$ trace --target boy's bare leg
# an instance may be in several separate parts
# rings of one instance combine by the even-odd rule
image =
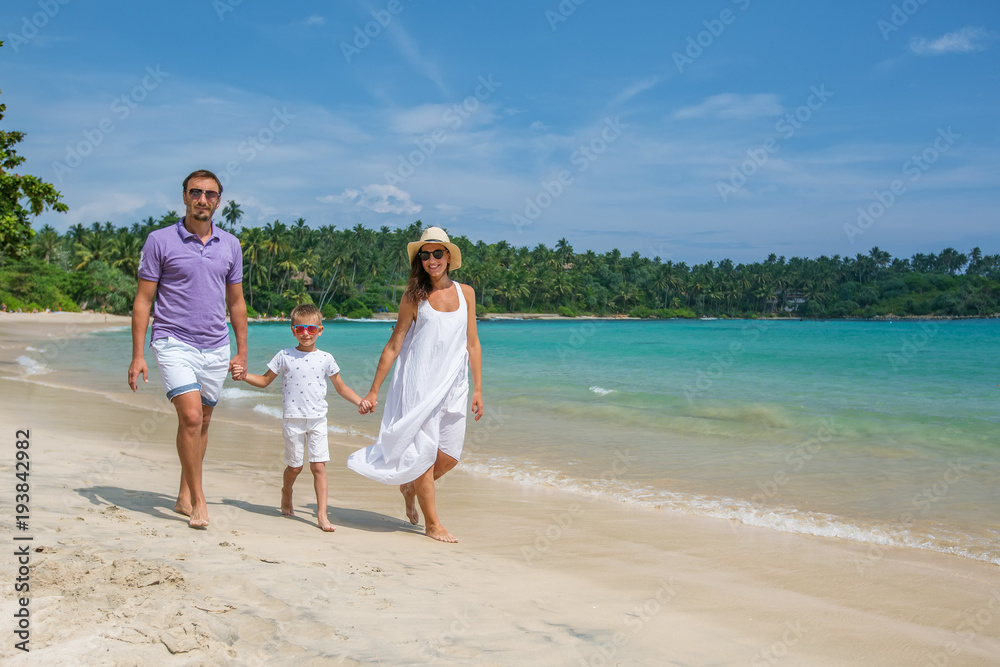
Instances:
[[[283,475],[283,484],[281,494],[281,511],[283,515],[290,516],[294,516],[294,512],[292,498],[292,488],[294,483],[302,469],[302,466],[294,467],[286,466]]]
[[[421,509],[425,519],[425,534],[429,537],[444,542],[453,543],[459,541],[447,531],[440,522],[436,510],[435,502],[434,465],[412,483]]]
[[[314,478],[314,484],[317,500],[317,517],[318,525],[324,532],[332,532],[336,529],[329,521],[327,517],[327,504],[328,486],[325,462],[310,462],[310,468]]]
[[[213,408],[202,405],[200,392],[192,391],[174,397],[172,401],[178,416],[178,428],[176,442],[177,450],[181,466],[181,475],[180,486],[175,504],[175,511],[190,517],[189,526],[196,528],[203,528],[209,525],[207,505],[203,490],[202,476],[203,462],[207,448],[207,434]]]

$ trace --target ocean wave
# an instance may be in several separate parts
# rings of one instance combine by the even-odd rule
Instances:
[[[257,413],[280,419],[282,418],[282,409],[277,407],[262,404],[254,405],[253,411]]]
[[[229,387],[222,390],[220,397],[227,399],[241,399],[250,398],[259,400],[264,393],[260,391],[249,390],[237,387]]]
[[[588,387],[590,391],[600,396],[604,396],[612,393],[616,393],[617,390],[611,389],[606,389],[595,385],[595,386]]]
[[[743,500],[721,497],[717,498],[674,492],[619,480],[615,478],[583,479],[524,463],[501,458],[478,460],[470,455],[463,460],[464,468],[475,474],[531,486],[548,487],[585,496],[653,509],[727,520],[731,522],[789,533],[843,539],[885,547],[912,548],[951,554],[1000,565],[1000,553],[995,542],[963,534],[928,534],[884,524],[862,525],[833,515],[784,507],[764,506]]]
[[[50,368],[45,364],[25,355],[21,355],[16,358],[16,360],[23,370],[23,375],[26,376],[48,373]]]
[[[344,427],[336,425],[328,425],[328,431],[335,434],[359,437],[370,440],[374,442],[377,438],[370,433],[362,432],[350,427]]]

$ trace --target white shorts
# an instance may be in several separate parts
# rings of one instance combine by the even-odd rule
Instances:
[[[304,463],[303,457],[306,443],[308,442],[309,462],[328,462],[329,458],[327,420],[324,416],[317,418],[287,418],[282,420],[282,424],[285,446],[285,463],[290,467],[301,467]]]
[[[171,337],[163,337],[152,342],[151,346],[154,352],[167,398],[172,400],[175,396],[192,391],[200,391],[202,405],[213,407],[217,404],[224,381],[229,371],[230,357],[230,349],[228,344],[212,349],[201,350]]]

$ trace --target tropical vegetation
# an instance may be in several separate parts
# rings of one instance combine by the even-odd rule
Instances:
[[[876,247],[854,256],[823,256],[814,259],[771,255],[762,261],[744,265],[727,259],[691,265],[612,250],[607,252],[576,251],[565,238],[551,246],[517,247],[505,241],[490,243],[453,236],[463,255],[463,265],[456,277],[476,289],[478,315],[511,312],[644,317],[755,317],[860,318],[913,316],[982,317],[1000,314],[1000,255],[986,255],[977,247],[966,253],[947,247],[939,253],[897,258]],[[288,225],[277,220],[260,227],[238,227],[244,212],[230,200],[216,222],[239,236],[243,251],[245,296],[252,316],[281,316],[298,303],[315,302],[326,316],[366,317],[375,311],[395,311],[404,288],[408,271],[404,245],[421,234],[422,222],[395,229],[311,227],[301,218]],[[125,228],[110,223],[74,224],[63,234],[46,224],[33,236],[27,255],[0,254],[0,299],[8,309],[88,309],[127,314],[134,297],[140,252],[148,232],[175,223],[179,216],[172,211],[157,219],[150,217]]]

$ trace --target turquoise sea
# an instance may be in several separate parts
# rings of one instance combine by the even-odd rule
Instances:
[[[468,426],[463,470],[524,485],[544,485],[664,511],[708,516],[777,530],[867,542],[874,553],[901,546],[944,552],[1000,564],[1000,321],[603,321],[582,319],[553,321],[485,321],[478,326],[483,347],[486,416]],[[28,349],[21,364],[39,380],[57,370],[66,382],[121,396],[130,348],[128,331],[118,330],[75,339],[58,356]],[[392,323],[327,321],[319,346],[335,355],[347,384],[364,394]],[[264,391],[228,381],[217,416],[275,426],[280,416],[280,386]],[[330,391],[330,426],[353,447],[369,444],[377,433],[379,416],[362,417]],[[259,373],[277,349],[294,344],[286,323],[253,323],[250,328],[250,369]],[[160,390],[154,369],[147,392]]]

